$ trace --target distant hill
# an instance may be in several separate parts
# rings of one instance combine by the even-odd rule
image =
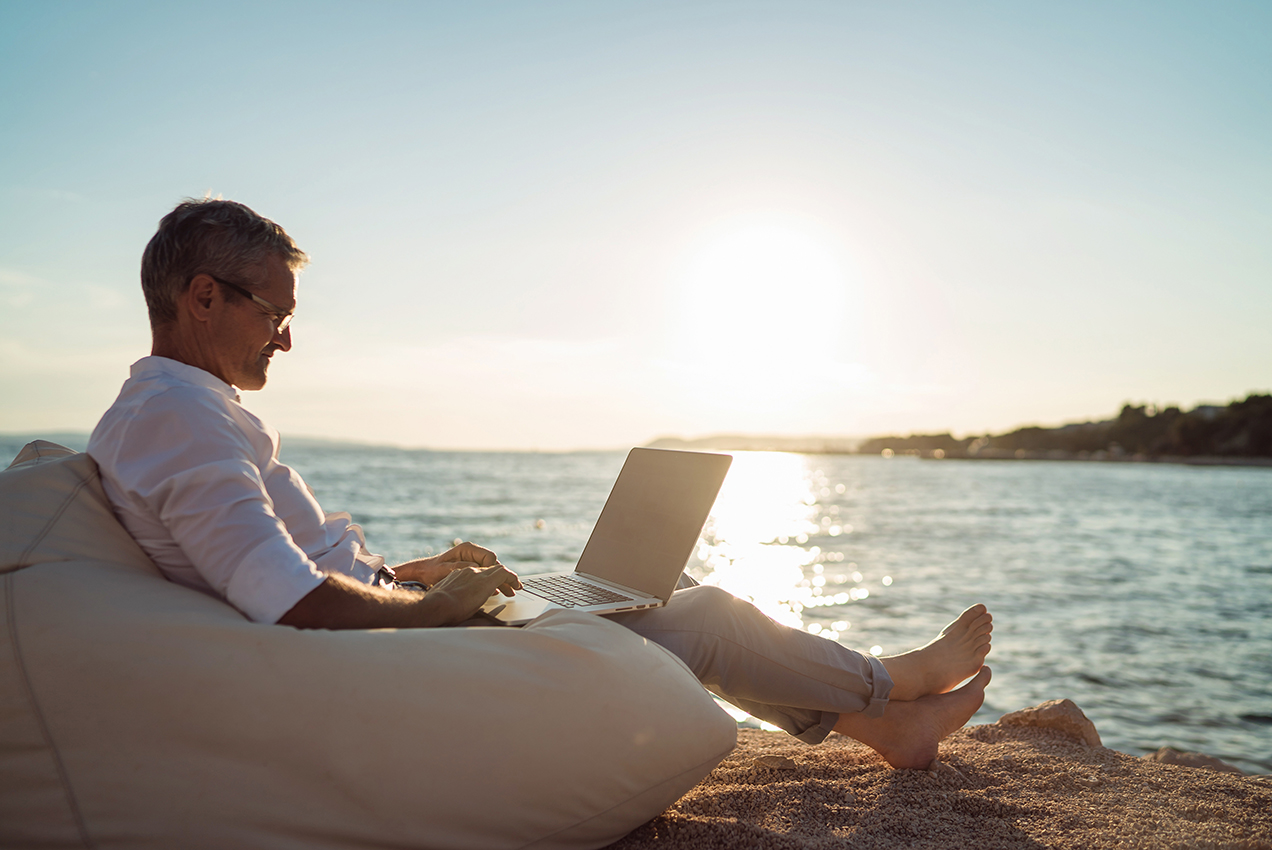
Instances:
[[[814,454],[889,454],[941,458],[1007,459],[1189,459],[1196,462],[1272,459],[1272,395],[1250,394],[1246,399],[1222,405],[1202,405],[1186,412],[1175,406],[1158,409],[1152,406],[1126,404],[1116,418],[1050,427],[1028,426],[1004,433],[956,438],[949,433],[863,438],[806,436],[802,437],[726,434],[693,439],[662,437],[648,444],[652,447],[730,451],[775,451]]]
[[[1146,405],[1125,405],[1116,418],[1094,422],[1073,423],[1055,427],[1028,426],[1007,433],[957,439],[945,434],[876,437],[863,441],[856,450],[862,454],[916,454],[927,457],[1000,459],[1005,458],[1094,459],[1115,458],[1150,459],[1202,459],[1272,458],[1272,395],[1253,395],[1225,406],[1203,405],[1186,412],[1172,406],[1160,410]]]

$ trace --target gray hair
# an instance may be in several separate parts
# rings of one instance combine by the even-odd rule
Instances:
[[[177,302],[195,276],[203,272],[254,288],[249,275],[260,270],[270,256],[278,256],[293,273],[305,266],[310,259],[280,226],[240,203],[219,198],[185,199],[161,220],[157,230],[144,251],[141,266],[141,281],[152,330],[177,320]]]

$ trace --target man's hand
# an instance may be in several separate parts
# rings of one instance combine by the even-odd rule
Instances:
[[[425,594],[425,602],[432,602],[434,616],[441,618],[440,625],[453,625],[471,617],[498,590],[509,596],[514,595],[514,590],[522,586],[516,576],[500,563],[483,569],[463,567],[452,570]]]
[[[463,568],[488,568],[499,564],[496,554],[492,551],[468,542],[464,542],[439,555],[412,561],[393,567],[393,571],[400,581],[414,581],[429,586],[435,585],[453,571]],[[513,575],[514,581],[499,588],[507,595],[511,596],[513,591],[521,587]]]

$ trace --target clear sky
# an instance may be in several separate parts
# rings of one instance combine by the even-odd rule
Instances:
[[[0,431],[90,430],[150,341],[136,270],[157,220],[183,197],[223,194],[281,223],[314,258],[302,277],[293,351],[275,358],[268,387],[244,402],[285,433],[437,447],[512,448],[624,447],[660,436],[731,432],[846,435],[953,430],[957,435],[1110,415],[1126,400],[1185,406],[1272,388],[1272,5],[1265,3],[403,3],[0,3]]]

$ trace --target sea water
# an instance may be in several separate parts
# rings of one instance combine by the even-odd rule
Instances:
[[[992,722],[1006,712],[1056,698],[1071,698],[1094,720],[1106,746],[1138,755],[1166,745],[1213,754],[1252,772],[1272,773],[1272,469],[1195,467],[1160,464],[941,460],[739,452],[688,568],[695,577],[750,599],[774,618],[862,651],[888,655],[921,645],[971,603],[985,602],[995,615],[991,686],[974,723]],[[435,452],[380,448],[285,444],[284,459],[299,470],[327,508],[349,510],[364,527],[370,547],[394,561],[440,552],[462,538],[488,546],[513,569],[526,574],[572,569],[622,463],[624,453]]]
[[[1196,467],[1139,463],[927,460],[848,456],[739,453],[688,567],[695,577],[750,599],[775,619],[865,652],[893,654],[926,642],[966,606],[984,601],[994,614],[993,679],[975,723],[992,722],[1004,713],[1050,699],[1070,697],[1093,719],[1106,746],[1138,755],[1165,745],[1216,755],[1252,772],[1272,773],[1272,469]],[[621,452],[541,453],[443,452],[284,440],[283,459],[302,474],[327,510],[348,510],[364,527],[370,547],[394,562],[442,551],[461,538],[493,548],[505,564],[525,574],[572,569],[625,457]],[[21,442],[0,438],[0,451],[11,457]]]

